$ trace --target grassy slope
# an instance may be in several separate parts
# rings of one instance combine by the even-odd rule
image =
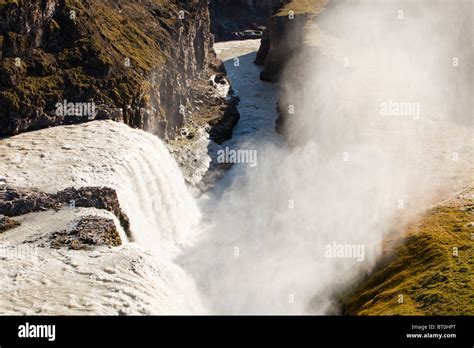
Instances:
[[[395,248],[394,254],[386,255],[385,259],[371,275],[343,297],[342,301],[347,315],[474,315],[474,309],[474,194],[474,188],[464,192],[457,199],[445,202],[426,212],[419,221],[409,226],[403,239],[392,239],[387,241],[387,249]],[[398,303],[399,294],[403,295],[403,303]],[[453,248],[458,248],[458,256],[453,255]]]

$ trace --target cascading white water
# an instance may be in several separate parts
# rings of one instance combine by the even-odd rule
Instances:
[[[435,113],[448,112],[442,96],[452,83],[443,86],[444,90],[425,88],[432,80],[411,67],[411,63],[401,60],[409,69],[403,70],[383,44],[374,51],[364,51],[356,43],[351,62],[359,60],[360,66],[347,70],[306,61],[302,76],[296,70],[286,81],[288,88],[282,101],[297,104],[299,120],[289,132],[291,138],[307,136],[305,144],[294,149],[283,146],[273,131],[277,94],[275,89],[257,80],[259,71],[253,64],[255,43],[236,43],[230,45],[250,45],[243,50],[239,65],[228,69],[237,92],[241,97],[241,120],[227,146],[258,151],[258,165],[253,169],[238,164],[200,201],[206,217],[200,226],[201,241],[183,254],[180,247],[194,240],[195,225],[201,214],[187,189],[180,171],[164,145],[152,135],[109,121],[53,128],[24,134],[0,141],[0,173],[10,184],[54,192],[70,186],[108,186],[116,189],[123,209],[129,217],[135,242],[111,249],[99,248],[93,251],[54,250],[40,246],[34,263],[22,255],[7,255],[0,269],[1,290],[0,313],[84,314],[151,313],[206,313],[208,308],[217,313],[324,313],[331,309],[334,293],[371,267],[380,250],[379,245],[385,233],[391,231],[401,205],[422,209],[412,193],[422,196],[433,188],[428,178],[433,173],[450,183],[470,173],[466,162],[473,154],[468,145],[470,132],[464,128],[421,127],[403,120],[367,122],[369,105],[389,96],[421,98],[417,91],[435,91],[426,95]],[[21,243],[67,227],[69,220],[88,214],[101,214],[91,208],[34,213],[23,216],[21,227],[0,235],[0,242]],[[344,23],[340,36],[348,42],[354,38],[353,26],[365,30],[366,17],[371,5],[367,1],[355,17],[353,10],[341,13],[326,24],[329,30]],[[333,242],[366,246],[362,259],[326,258],[325,247]],[[379,71],[385,58],[391,63],[392,72],[410,72],[410,89],[395,73],[388,85],[386,70]],[[174,263],[176,255],[198,283],[199,293],[186,273]],[[431,63],[442,61],[436,48],[428,51]],[[385,9],[370,16],[372,20],[381,14],[396,15],[398,11]],[[380,54],[381,61],[366,60],[367,52]],[[437,25],[420,20],[426,33]],[[460,154],[460,161],[452,161],[452,153]],[[412,36],[408,25],[403,37]],[[200,293],[205,297],[207,306],[202,306]],[[351,3],[341,1],[342,10]]]
[[[158,249],[175,244],[185,243],[190,240],[193,227],[199,220],[200,214],[193,197],[187,188],[180,170],[164,144],[157,137],[143,131],[132,129],[125,125],[107,121],[71,126],[59,127],[23,134],[3,141],[0,145],[0,152],[3,156],[0,171],[7,179],[8,183],[25,187],[34,187],[47,192],[56,192],[67,187],[96,186],[106,186],[116,189],[123,210],[129,216],[134,240],[147,248]]]
[[[338,310],[334,297],[372,267],[380,254],[385,234],[402,230],[407,219],[427,207],[438,192],[453,192],[472,181],[472,130],[466,122],[455,124],[453,120],[470,120],[469,98],[473,90],[472,81],[464,77],[472,68],[472,43],[463,35],[469,22],[468,8],[442,2],[432,6],[429,2],[393,3],[361,0],[339,2],[326,11],[322,26],[340,46],[335,57],[325,57],[315,49],[290,65],[281,84],[284,88],[280,107],[294,106],[295,113],[286,130],[289,139],[299,146],[287,148],[262,129],[269,120],[273,131],[272,98],[265,99],[260,89],[269,89],[258,80],[258,72],[252,65],[253,56],[243,55],[238,66],[230,59],[227,66],[235,90],[240,91],[240,109],[246,128],[236,132],[244,139],[232,139],[227,146],[258,151],[258,164],[254,169],[244,163],[236,165],[201,202],[207,217],[201,228],[206,231],[199,243],[184,254],[180,262],[194,276],[208,306],[217,313],[290,313],[294,314],[311,313],[323,314]],[[420,113],[387,115],[380,111],[381,104],[390,101],[421,103]],[[337,245],[357,250],[354,255],[336,252]],[[464,63],[456,71],[452,64],[453,51]],[[405,10],[405,22],[397,18],[400,8]],[[444,37],[456,38],[443,46]],[[253,76],[252,84],[248,84],[249,76]]]
[[[35,262],[31,263],[27,255],[10,254],[1,271],[3,289],[0,312],[9,313],[15,310],[30,314],[37,310],[45,314],[88,313],[92,314],[135,313],[201,313],[206,311],[201,304],[193,282],[173,261],[183,245],[192,241],[193,228],[200,218],[199,210],[176,163],[161,140],[151,134],[111,121],[96,121],[86,124],[57,127],[23,134],[0,141],[0,173],[10,185],[33,188],[54,193],[67,187],[106,186],[116,189],[122,209],[129,216],[134,243],[111,249],[101,248],[94,252],[53,250],[39,246]],[[22,243],[25,238],[34,239],[67,227],[71,219],[88,213],[99,214],[92,209],[67,209],[63,212],[33,213],[23,217],[21,226],[2,235],[0,243]],[[57,293],[52,298],[39,289],[46,287]],[[79,303],[69,304],[71,297]],[[18,287],[22,289],[22,295],[17,292]]]

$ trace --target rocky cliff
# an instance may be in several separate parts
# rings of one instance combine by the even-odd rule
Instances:
[[[309,20],[314,18],[318,14],[323,11],[329,0],[286,0],[280,2],[279,7],[275,8],[269,19],[267,27],[263,35],[261,46],[257,54],[256,64],[265,66],[261,74],[261,79],[270,82],[277,82],[287,63],[291,61],[292,57],[296,56],[304,46],[305,32],[304,28]]]
[[[315,54],[311,46],[307,44],[308,36],[308,27],[312,23],[314,18],[326,9],[331,3],[327,0],[286,0],[281,2],[274,10],[268,21],[268,25],[265,29],[257,55],[255,63],[264,66],[259,79],[270,82],[278,82],[284,73],[287,66],[298,65],[298,60],[304,60],[304,54]],[[288,112],[288,105],[283,98],[285,86],[282,86],[283,93],[278,102],[277,108],[279,115],[277,119],[275,127],[276,131],[284,136],[288,143],[297,144],[286,136],[286,131],[291,118]]]
[[[238,117],[234,100],[216,92],[220,84],[228,84],[222,63],[217,60],[214,52],[207,0],[180,1],[144,0],[140,1],[86,0],[82,1],[66,0],[0,0],[0,136],[14,135],[23,132],[63,124],[85,122],[92,119],[113,119],[170,139],[180,135],[183,127],[200,127],[210,125],[210,134],[218,141],[229,137]]]
[[[107,187],[83,187],[78,189],[70,187],[55,194],[51,194],[25,188],[21,188],[6,186],[7,187],[0,187],[0,220],[4,220],[4,224],[0,223],[0,233],[4,229],[16,227],[20,225],[10,218],[20,216],[34,212],[38,212],[52,210],[56,211],[69,208],[74,209],[81,207],[94,208],[111,212],[116,216],[128,238],[132,241],[129,218],[122,210],[115,190]]]
[[[274,82],[278,81],[286,63],[291,60],[291,57],[297,53],[300,49],[303,37],[303,28],[307,21],[307,16],[302,14],[291,19],[287,16],[281,16],[277,15],[270,18],[268,29],[257,56],[256,63],[264,65],[260,78],[265,81]]]
[[[245,39],[253,39],[260,38],[267,23],[268,18],[272,12],[276,7],[280,7],[284,0],[213,0],[210,1],[211,27],[211,31],[215,36],[215,41],[223,41]]]

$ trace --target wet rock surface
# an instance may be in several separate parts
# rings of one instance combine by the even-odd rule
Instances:
[[[84,216],[79,219],[71,229],[52,233],[49,237],[49,240],[51,247],[56,248],[67,247],[65,248],[76,250],[89,250],[94,247],[99,246],[118,246],[122,244],[122,241],[113,220],[97,216]]]
[[[0,215],[0,233],[4,232],[8,230],[16,227],[20,225],[21,224],[9,217],[2,215]]]
[[[118,219],[128,237],[131,238],[130,223],[126,214],[121,210],[117,195],[115,190],[107,187],[98,187],[68,188],[55,194],[51,194],[35,190],[6,186],[0,193],[0,214],[9,217],[19,216],[33,212],[44,211],[52,209],[57,210],[66,208],[89,207],[106,210],[114,214]]]
[[[260,76],[262,80],[270,82],[278,82],[285,68],[285,65],[301,50],[303,39],[303,29],[306,23],[312,17],[308,14],[295,15],[292,19],[287,16],[272,16],[269,22],[269,26],[267,32],[257,55],[256,63],[265,66]]]

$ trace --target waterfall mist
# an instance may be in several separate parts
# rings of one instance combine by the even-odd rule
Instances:
[[[472,168],[472,104],[473,81],[472,1],[439,2],[433,1],[351,1],[336,1],[308,27],[307,47],[289,62],[282,81],[282,94],[279,105],[286,118],[284,135],[290,146],[270,144],[258,147],[258,167],[252,168],[241,165],[232,172],[232,183],[224,192],[212,193],[201,200],[211,215],[204,223],[202,240],[181,261],[196,280],[212,311],[220,313],[327,313],[339,310],[333,296],[373,267],[381,253],[381,244],[386,234],[400,232],[407,221],[445,192],[451,192],[464,184]],[[362,254],[337,257],[327,251],[335,245],[358,247]]]

